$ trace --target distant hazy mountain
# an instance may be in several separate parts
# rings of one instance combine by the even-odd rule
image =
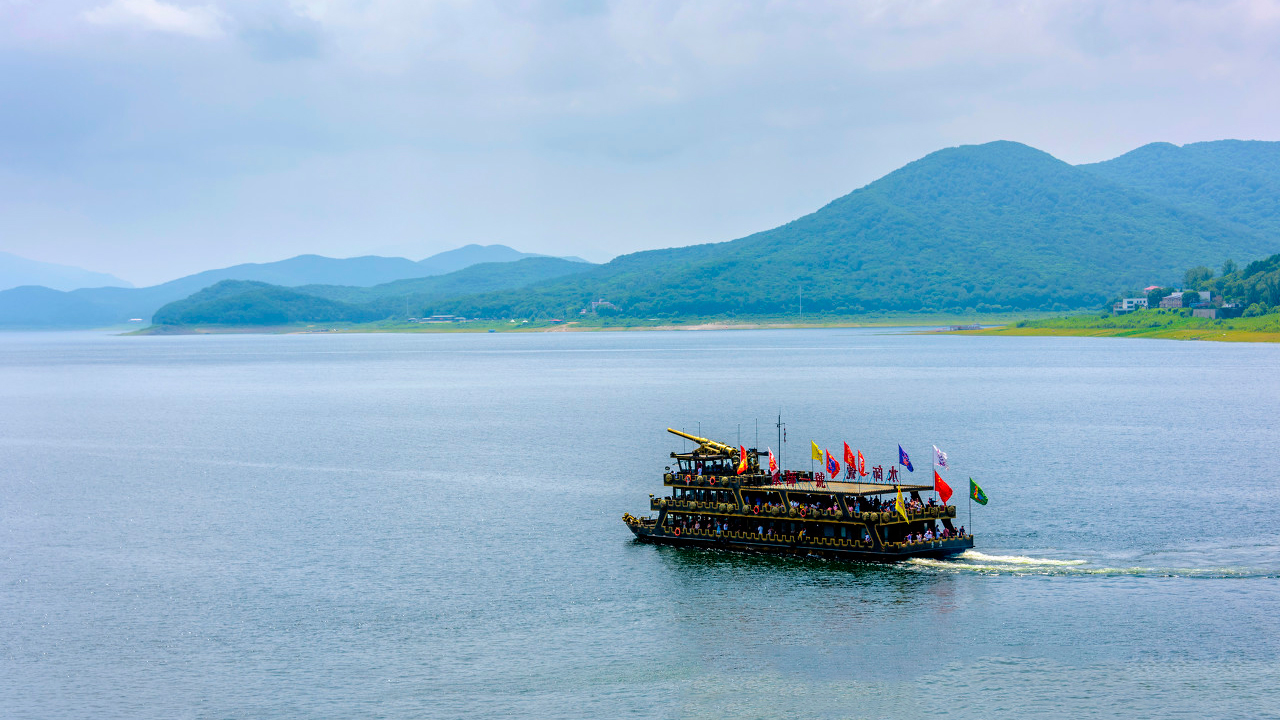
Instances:
[[[514,262],[481,263],[444,275],[402,280],[367,288],[317,285],[288,288],[257,282],[225,280],[183,299],[165,305],[154,314],[154,323],[161,325],[273,325],[303,322],[363,322],[421,314],[426,303],[439,298],[480,291],[515,289],[543,280],[578,273],[591,266],[559,258],[547,257],[527,257]]]
[[[0,290],[24,286],[40,286],[56,290],[70,290],[89,287],[132,287],[131,284],[112,275],[88,271],[81,268],[26,259],[6,252],[0,252]]]
[[[441,275],[482,263],[510,262],[530,257],[548,257],[540,254],[520,252],[504,245],[486,245],[471,244],[452,250],[442,252],[422,260],[417,264],[429,271],[421,275]],[[571,257],[566,259],[578,262],[587,262],[578,258]],[[338,283],[352,285],[356,283]]]
[[[163,284],[194,292],[226,279],[255,281],[284,286],[315,284],[375,285],[393,280],[430,274],[421,264],[404,258],[371,256],[338,259],[315,255],[301,255],[289,259],[266,263],[249,263],[197,273]]]
[[[1152,143],[1105,162],[1080,166],[1112,181],[1146,193],[1183,208],[1280,238],[1280,142],[1225,140],[1177,146],[1167,143]]]
[[[1194,264],[1216,265],[1228,258],[1256,258],[1280,251],[1280,239],[1265,230],[1267,191],[1259,191],[1248,207],[1265,208],[1249,220],[1244,212],[1228,212],[1232,198],[1244,194],[1251,182],[1243,177],[1269,164],[1245,162],[1255,146],[1232,147],[1237,162],[1213,166],[1236,183],[1216,204],[1193,205],[1186,199],[1159,197],[1148,182],[1142,191],[1129,186],[1125,175],[1072,166],[1038,150],[1011,141],[937,151],[784,226],[729,242],[630,254],[571,277],[544,282],[522,289],[433,302],[433,312],[478,316],[560,315],[565,307],[582,307],[593,298],[605,297],[628,315],[641,317],[722,314],[796,314],[802,292],[805,313],[853,314],[870,311],[1054,309],[1096,307],[1121,290],[1175,281]],[[1178,164],[1149,163],[1150,176],[1177,176],[1185,170]]]
[[[371,286],[402,279],[426,277],[445,273],[474,264],[514,260],[531,256],[501,245],[469,245],[415,262],[407,259],[370,256],[342,259],[305,255],[269,263],[249,263],[199,273],[145,288],[93,288],[61,293],[43,288],[0,291],[0,327],[86,327],[125,322],[132,318],[147,320],[163,305],[181,299],[224,280],[254,281],[279,286],[324,285]]]

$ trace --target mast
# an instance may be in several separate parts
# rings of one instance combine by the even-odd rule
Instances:
[[[782,427],[780,411],[779,411],[778,418],[776,428],[777,426],[777,434],[778,438],[777,443],[779,447],[779,457],[778,459],[779,473],[782,469],[782,459],[781,455],[782,449]]]

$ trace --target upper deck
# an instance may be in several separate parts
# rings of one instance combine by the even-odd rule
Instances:
[[[928,492],[934,490],[931,485],[901,483],[863,482],[816,480],[807,473],[791,473],[791,480],[783,476],[776,481],[769,475],[756,473],[740,475],[700,475],[689,473],[669,473],[664,474],[664,485],[680,487],[708,487],[737,488],[755,490],[781,490],[823,494],[874,495],[897,492],[899,488],[904,492]]]

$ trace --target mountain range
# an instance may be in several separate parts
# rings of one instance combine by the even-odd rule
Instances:
[[[113,293],[151,302],[146,311],[137,303],[127,315],[176,324],[227,324],[380,320],[439,314],[497,318],[559,318],[603,297],[612,313],[640,319],[698,316],[783,316],[848,315],[876,312],[1067,310],[1098,307],[1121,292],[1154,284],[1173,286],[1192,265],[1218,266],[1228,259],[1245,262],[1280,252],[1280,143],[1226,140],[1178,146],[1156,142],[1102,163],[1073,166],[1034,148],[1007,140],[936,151],[785,225],[731,241],[632,253],[600,265],[531,262],[484,264],[431,278],[379,281],[405,270],[362,258],[348,260],[350,273],[325,273],[323,258],[295,258],[289,263],[316,265],[305,273],[259,265],[254,273],[213,271],[150,289],[98,289],[97,307],[110,306],[113,320],[124,308],[101,300]],[[76,293],[53,295],[44,289],[33,305],[57,319]],[[11,324],[6,295],[35,289],[21,288],[0,293],[0,325]],[[256,285],[212,284],[227,279],[265,283]]]
[[[538,282],[582,273],[592,266],[581,261],[552,257],[529,257],[517,261],[476,264],[444,275],[401,280],[370,287],[312,285],[288,288],[260,282],[225,280],[183,299],[168,304],[156,312],[152,322],[159,325],[280,325],[303,322],[365,322],[412,315],[412,311],[436,300],[468,293],[521,288]]]
[[[804,313],[851,315],[870,311],[1051,310],[1097,307],[1126,289],[1177,282],[1187,267],[1263,257],[1280,250],[1280,143],[1225,141],[1176,146],[1158,143],[1096,165],[1072,166],[1027,145],[1002,141],[939,150],[782,227],[727,242],[629,254],[574,277],[541,282],[521,289],[442,299],[420,311],[489,317],[554,315],[605,297],[626,315],[643,318],[725,314],[796,315],[803,301]]]
[[[130,283],[109,274],[94,272],[76,267],[32,260],[5,252],[0,252],[0,290],[29,285],[36,285],[64,291],[88,287],[112,286],[119,287],[133,287]]]
[[[133,318],[148,320],[163,305],[189,296],[224,280],[253,281],[287,287],[320,284],[328,285],[371,286],[398,280],[448,274],[478,264],[511,262],[527,258],[541,258],[546,256],[518,251],[506,246],[472,244],[416,261],[392,257],[368,256],[342,259],[305,255],[269,263],[249,263],[198,273],[157,285],[143,288],[97,287],[60,291],[48,287],[26,286],[0,291],[0,327],[94,327],[125,322]],[[572,262],[586,264],[581,260],[573,257]]]

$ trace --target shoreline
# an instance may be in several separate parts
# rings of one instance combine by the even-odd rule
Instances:
[[[1024,319],[1027,315],[1001,315],[974,318],[940,314],[915,317],[909,315],[856,318],[830,318],[809,322],[792,319],[770,318],[734,320],[696,318],[685,321],[656,321],[652,323],[621,323],[584,321],[512,323],[508,321],[471,321],[460,323],[420,324],[337,324],[315,323],[263,326],[151,326],[119,334],[131,336],[174,335],[253,334],[430,333],[500,333],[698,331],[723,331],[779,329],[933,328],[922,332],[948,333],[951,326],[976,324],[991,326]]]
[[[1195,341],[1280,343],[1280,314],[1274,313],[1249,317],[1219,318],[1194,317],[1185,309],[1154,309],[1137,311],[1123,315],[1099,315],[1081,314],[1073,316],[1024,321],[973,331],[960,331],[975,335],[1000,336],[1083,337],[1106,337]]]
[[[1260,332],[1238,329],[1225,329],[1212,328],[1200,329],[1190,328],[1137,330],[1133,329],[1069,328],[1058,327],[1044,328],[1002,326],[973,331],[948,331],[948,334],[1017,337],[1082,337],[1140,339],[1156,339],[1189,341],[1280,343],[1280,332]]]
[[[475,321],[433,324],[380,323],[358,324],[326,324],[314,323],[265,326],[151,326],[118,333],[125,336],[244,334],[279,334],[283,335],[396,333],[400,334],[501,333],[542,333],[771,330],[780,329],[855,329],[912,330],[919,334],[1027,337],[1102,337],[1273,343],[1280,342],[1280,324],[1275,316],[1214,320],[1186,317],[1170,312],[1155,311],[1151,313],[1101,317],[1089,313],[1065,316],[1048,314],[987,316],[976,318],[939,315],[830,318],[807,322],[794,319],[772,318],[734,320],[697,318],[682,322],[624,323],[592,321],[545,322]],[[981,325],[980,329],[951,329],[963,325]],[[103,330],[120,330],[118,326]]]

